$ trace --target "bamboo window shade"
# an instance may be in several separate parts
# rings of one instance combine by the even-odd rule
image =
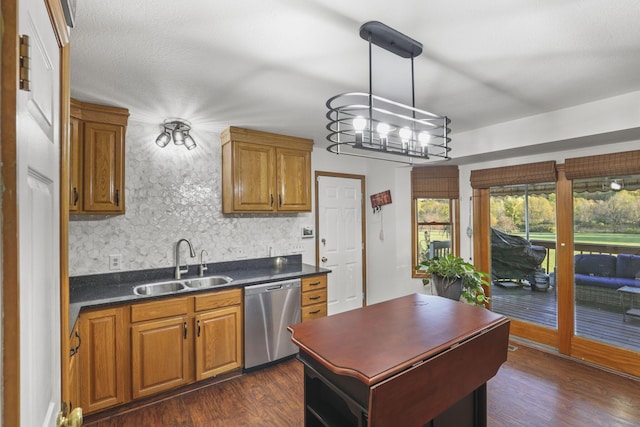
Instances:
[[[557,178],[556,165],[556,161],[545,161],[543,162],[531,163],[527,164],[476,170],[471,171],[470,179],[472,188],[477,189],[508,185],[527,184],[550,182],[555,182]]]
[[[640,150],[600,155],[566,159],[565,164],[565,173],[568,180],[596,177],[601,177],[616,176],[640,174]]]
[[[434,166],[430,167],[416,167],[411,170],[412,199],[424,198],[445,199],[459,199],[459,172],[457,166]]]

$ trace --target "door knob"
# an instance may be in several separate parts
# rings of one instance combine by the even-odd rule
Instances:
[[[321,260],[323,262],[327,262],[327,258],[326,257],[322,257]]]

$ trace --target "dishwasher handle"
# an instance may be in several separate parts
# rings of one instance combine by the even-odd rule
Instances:
[[[263,293],[283,291],[301,287],[301,279],[294,279],[288,280],[264,283],[263,284],[246,286],[245,289],[245,297],[249,296]]]

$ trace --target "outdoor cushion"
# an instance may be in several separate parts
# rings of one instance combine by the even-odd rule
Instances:
[[[579,254],[575,256],[575,273],[589,276],[608,277],[613,277],[620,276],[616,274],[616,257],[611,255],[601,254]]]
[[[640,256],[636,255],[625,254],[621,254],[617,256],[616,269],[616,276],[618,277],[635,279],[640,273]],[[640,279],[639,282],[638,286],[640,286]]]
[[[575,285],[583,285],[594,286],[604,288],[617,289],[624,286],[640,287],[640,280],[630,279],[631,278],[609,277],[603,277],[587,275],[575,274]]]

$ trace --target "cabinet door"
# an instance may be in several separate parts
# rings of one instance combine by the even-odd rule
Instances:
[[[99,213],[124,213],[124,142],[123,127],[118,125],[90,122],[85,122],[83,132],[84,142],[83,147],[84,155],[83,208],[84,212]]]
[[[82,201],[81,197],[82,193],[82,132],[82,128],[81,121],[72,117],[70,120],[70,136],[69,159],[69,177],[70,175],[69,189],[70,193],[69,198],[69,209],[71,213],[79,212],[82,208]]]
[[[125,399],[125,374],[124,363],[128,360],[125,353],[126,331],[124,326],[122,308],[108,309],[84,313],[80,317],[80,335],[82,340],[80,358],[81,405],[85,413],[89,413],[123,403]]]
[[[242,367],[242,320],[241,306],[234,306],[201,313],[196,316],[196,381],[207,378]]]
[[[310,152],[300,150],[277,148],[277,165],[278,211],[311,211],[311,169]]]
[[[187,316],[181,316],[167,319],[136,324],[131,327],[132,359],[132,397],[135,399],[180,386],[189,382],[189,370],[191,366],[189,359],[188,342],[193,339],[189,334]]]
[[[233,207],[235,211],[276,211],[275,176],[275,148],[268,146],[242,142],[234,143],[233,152]]]

